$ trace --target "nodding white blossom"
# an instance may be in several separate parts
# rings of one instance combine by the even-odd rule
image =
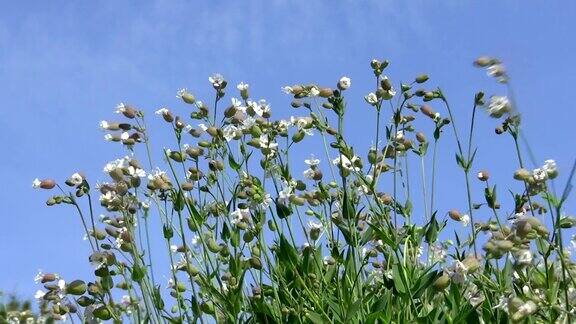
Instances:
[[[508,313],[508,304],[509,298],[504,296],[501,296],[497,305],[494,306],[493,309],[499,309],[505,312],[506,313]]]
[[[115,137],[111,134],[105,134],[104,137],[105,140],[108,141],[112,141],[114,138]]]
[[[323,224],[320,222],[316,222],[312,220],[311,219],[308,223],[308,226],[310,230],[322,230],[323,228]]]
[[[122,132],[120,138],[122,140],[128,140],[130,136],[131,135],[127,132]]]
[[[464,294],[464,296],[473,307],[476,307],[482,303],[485,299],[485,297],[482,291],[478,289],[478,287],[473,283],[471,283]]]
[[[237,89],[240,91],[244,91],[248,90],[249,86],[249,84],[242,82],[241,82],[237,85]]]
[[[228,125],[223,128],[223,136],[228,142],[235,138],[239,131],[240,131],[236,126],[232,125]]]
[[[198,123],[198,126],[201,131],[202,132],[206,132],[208,128],[204,123],[200,123],[199,125]]]
[[[188,133],[194,128],[190,125],[188,124],[183,128],[183,132]]]
[[[32,186],[35,190],[36,189],[40,188],[42,181],[37,178],[33,180]]]
[[[221,75],[222,74],[216,73],[214,74],[208,78],[209,82],[215,87],[220,87],[223,83],[225,81],[223,76]]]
[[[541,168],[535,168],[532,173],[533,177],[536,182],[543,182],[547,180],[548,178],[548,174],[545,169]]]
[[[270,140],[268,135],[266,134],[262,134],[259,138],[259,144],[261,148],[266,148],[271,150],[274,151],[277,149],[278,145],[276,142]]]
[[[257,102],[251,101],[247,102],[249,107],[259,116],[262,117],[265,113],[269,113],[271,109],[270,104],[267,103],[265,99],[262,99]]]
[[[506,83],[507,79],[505,67],[501,64],[494,64],[492,65],[491,65],[486,68],[488,76],[496,78],[498,82],[502,83]]]
[[[134,166],[129,166],[128,168],[128,172],[130,176],[135,177],[142,178],[146,177],[146,173],[143,169],[132,167]]]
[[[295,125],[307,135],[312,136],[313,132],[310,126],[311,126],[311,121],[309,118],[301,117],[297,117],[291,116],[290,120],[291,124]]]
[[[162,169],[157,168],[156,169],[152,171],[152,172],[148,174],[148,180],[152,181],[156,179],[166,175],[166,172],[161,170]]]
[[[123,296],[122,296],[121,300],[121,304],[122,304],[126,307],[130,306],[132,304],[132,300],[130,296],[129,295],[125,295]]]
[[[66,284],[65,280],[61,279],[59,279],[57,283],[57,285],[60,289],[61,290],[65,290],[66,286]]]
[[[280,204],[288,205],[289,203],[289,199],[292,194],[293,189],[292,186],[288,185],[287,184],[278,194],[278,202],[282,203]]]
[[[125,112],[127,107],[126,106],[123,102],[119,103],[116,107],[116,111],[115,112],[119,114]]]
[[[110,126],[110,125],[107,121],[103,120],[101,121],[100,121],[99,125],[102,130],[109,130]]]
[[[191,245],[197,247],[200,242],[200,237],[198,235],[194,235],[192,238]]]
[[[403,140],[404,138],[404,132],[403,130],[398,130],[396,133],[396,137],[394,138],[398,141]]]
[[[543,170],[545,170],[548,176],[548,178],[552,179],[556,177],[558,175],[558,171],[555,160],[549,159],[545,161],[543,166],[542,167]]]
[[[237,209],[230,213],[230,214],[233,218],[230,222],[235,225],[243,221],[248,221],[250,216],[250,210],[247,208],[235,208]]]
[[[524,317],[532,314],[535,313],[538,307],[537,306],[532,300],[528,300],[527,302],[518,307],[518,310],[513,314],[513,318],[524,318]]]
[[[375,93],[372,92],[370,93],[364,97],[366,101],[367,102],[371,105],[376,105],[378,102],[378,98]]]
[[[315,174],[315,170],[311,168],[309,168],[304,171],[303,172],[303,176],[307,179],[313,180]]]
[[[242,122],[242,128],[245,129],[249,129],[254,125],[256,124],[256,119],[252,117],[248,116],[250,117],[245,118]]]
[[[267,209],[270,205],[272,203],[272,199],[270,194],[266,193],[263,198],[261,204],[260,202],[260,207],[263,209]]]
[[[527,265],[531,264],[533,259],[533,256],[531,251],[526,249],[524,249],[513,253],[513,254],[518,264]]]
[[[460,220],[460,221],[464,227],[467,227],[470,223],[470,216],[467,214],[463,214]]]
[[[311,159],[306,159],[305,158],[304,163],[310,166],[315,166],[319,164],[320,162],[320,160],[315,158],[313,154],[310,158]]]
[[[351,79],[345,76],[341,78],[338,83],[338,88],[341,90],[347,90],[351,85]]]
[[[127,232],[129,230],[125,227],[121,227],[123,228],[118,229],[117,234],[118,232],[118,236],[117,236],[115,241],[116,245],[117,248],[121,248],[121,245],[125,243],[124,239],[121,237],[123,236],[122,234]]]
[[[362,184],[356,188],[359,195],[365,195],[369,193],[370,192],[370,188],[366,184]],[[373,176],[371,175],[366,175],[365,178],[367,183],[372,184],[373,180]]]
[[[315,97],[319,95],[320,93],[319,89],[315,86],[314,86],[310,88],[308,96],[309,95],[311,97]]]
[[[502,117],[505,113],[509,113],[511,110],[511,105],[509,99],[505,96],[493,96],[490,98],[490,102],[487,110],[490,116],[494,118],[498,118]]]
[[[341,167],[348,170],[352,170],[357,172],[361,169],[354,164],[360,159],[356,156],[352,157],[352,159],[348,159],[345,155],[341,155],[340,156],[333,160],[332,163],[337,166]]]
[[[157,110],[156,109],[155,114],[160,115],[165,115],[170,113],[170,111],[166,108],[161,108]]]
[[[37,290],[34,296],[34,298],[40,302],[42,300],[46,293],[45,292],[41,290]]]
[[[293,94],[293,88],[289,86],[285,86],[281,88],[282,91],[287,94]]]
[[[461,260],[455,260],[451,267],[447,269],[447,272],[453,282],[458,283],[462,283],[466,282],[468,269],[465,264],[460,261]]]
[[[445,261],[447,256],[447,251],[446,247],[442,244],[434,244],[430,246],[430,258],[432,262],[440,262],[440,263]]]
[[[241,101],[236,98],[231,98],[231,102],[235,109],[244,113],[246,112],[247,107],[243,106]]]
[[[121,159],[117,159],[106,164],[103,170],[105,173],[109,173],[117,169],[124,169],[129,166],[128,164],[130,160],[131,159],[127,156]]]
[[[84,179],[79,173],[75,173],[70,176],[69,180],[71,184],[76,186],[82,184],[82,183]]]
[[[178,246],[176,245],[170,245],[170,249],[171,253],[176,253],[178,249]]]

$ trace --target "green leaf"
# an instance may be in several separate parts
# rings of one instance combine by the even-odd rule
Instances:
[[[143,278],[144,278],[146,271],[146,269],[136,264],[134,264],[132,268],[132,271],[131,276],[132,280],[136,282],[141,283]]]
[[[241,166],[241,164],[238,164],[235,160],[232,154],[229,153],[228,156],[228,161],[231,168],[236,171],[240,170]]]
[[[439,226],[437,221],[436,220],[436,213],[435,211],[432,215],[430,220],[426,227],[425,241],[430,244],[436,242],[437,238],[438,238]]]

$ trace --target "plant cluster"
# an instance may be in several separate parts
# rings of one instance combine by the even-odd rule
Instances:
[[[273,119],[270,103],[252,98],[249,85],[242,82],[232,90],[237,96],[227,100],[228,82],[218,73],[208,79],[215,93],[211,105],[201,101],[185,88],[177,92],[183,108],[156,110],[156,118],[162,118],[174,139],[162,151],[162,164],[155,164],[144,111],[128,104],[119,104],[116,111],[123,120],[100,122],[106,140],[124,146],[128,155],[105,164],[106,181],[94,185],[85,174],[75,173],[61,184],[51,179],[35,179],[33,187],[59,191],[48,199],[47,205],[68,205],[76,209],[90,247],[89,261],[94,267],[94,278],[68,281],[54,273],[39,273],[36,280],[45,287],[36,294],[46,319],[91,321],[104,320],[162,323],[205,322],[371,323],[440,322],[571,322],[576,304],[575,272],[565,231],[576,223],[562,212],[570,186],[558,197],[550,187],[559,172],[553,159],[532,171],[527,168],[520,145],[521,119],[510,91],[510,78],[499,60],[483,56],[474,62],[502,85],[508,96],[488,96],[479,91],[471,101],[472,115],[465,140],[459,132],[449,102],[441,89],[430,86],[427,74],[418,76],[411,82],[397,84],[385,75],[388,60],[373,60],[370,64],[376,87],[363,98],[375,115],[373,144],[366,153],[352,146],[344,135],[350,79],[344,76],[332,87],[303,83],[282,88],[293,100],[290,105],[300,113],[288,119]],[[483,110],[498,123],[494,136],[510,136],[519,168],[511,175],[522,187],[504,198],[491,181],[489,170],[479,170],[474,164],[477,151],[473,142],[477,110]],[[454,203],[452,210],[437,210],[437,197],[451,193],[437,192],[437,146],[453,144],[444,138],[448,132],[455,140],[456,166],[461,172],[468,200]],[[294,161],[296,147],[315,135],[324,145],[304,162]],[[170,264],[155,263],[155,254],[167,254]],[[152,246],[150,237],[163,236],[165,246]],[[161,223],[161,228],[149,227],[152,219]],[[415,187],[412,174],[421,178]],[[382,115],[391,117],[381,126]],[[157,280],[160,273],[170,280]],[[305,165],[304,173],[293,171]],[[483,192],[472,190],[481,184]]]

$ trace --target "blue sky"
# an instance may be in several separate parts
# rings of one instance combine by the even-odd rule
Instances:
[[[567,173],[575,156],[572,143],[576,136],[573,90],[576,79],[574,38],[576,3],[555,1],[347,1],[157,1],[55,1],[1,2],[0,7],[0,137],[5,152],[0,160],[0,205],[2,209],[0,233],[0,289],[30,297],[38,287],[32,281],[38,268],[59,272],[69,279],[79,273],[88,279],[87,243],[83,241],[79,220],[71,208],[45,208],[46,192],[33,191],[30,184],[35,177],[52,177],[62,180],[76,171],[83,171],[93,180],[104,179],[101,166],[125,153],[117,146],[104,142],[97,122],[112,117],[115,104],[125,101],[151,113],[162,105],[184,110],[174,95],[178,88],[187,87],[202,99],[211,95],[207,77],[215,72],[223,73],[233,85],[241,80],[250,83],[253,96],[271,101],[275,116],[290,117],[289,98],[281,93],[280,87],[288,84],[314,82],[331,86],[343,75],[351,77],[352,83],[347,134],[358,147],[368,148],[374,135],[364,126],[374,124],[374,114],[361,98],[372,89],[373,81],[369,64],[372,58],[385,58],[393,62],[387,72],[394,81],[409,80],[423,72],[429,73],[432,84],[441,86],[453,106],[461,127],[469,117],[473,94],[481,88],[488,94],[503,94],[504,90],[470,65],[478,55],[492,55],[502,58],[510,72],[527,134],[540,163],[549,158],[556,159],[561,172]],[[509,137],[495,137],[492,130],[496,122],[481,115],[477,127],[478,168],[488,168],[503,189],[508,182],[513,187],[510,177],[516,166]],[[455,171],[452,142],[440,149],[439,209],[465,208],[462,176]],[[165,136],[154,128],[163,125],[157,120],[153,124],[153,136]],[[315,146],[308,146],[301,155],[315,152]],[[575,203],[573,198],[568,205],[574,211]],[[482,193],[476,185],[477,201]]]

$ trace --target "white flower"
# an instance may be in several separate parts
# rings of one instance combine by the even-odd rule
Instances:
[[[542,168],[535,168],[532,173],[535,181],[538,182],[543,182],[547,180],[548,178],[548,174],[546,170]]]
[[[113,135],[109,134],[105,134],[104,137],[105,140],[108,141],[112,141],[114,139]]]
[[[348,170],[359,171],[361,171],[359,167],[355,166],[355,162],[358,160],[358,156],[354,156],[351,160],[346,157],[347,156],[342,155],[332,161],[333,164],[339,167],[341,167]]]
[[[148,173],[148,178],[151,182],[152,181],[165,175],[166,175],[166,172],[161,170],[158,168],[157,168],[154,170],[149,174]]]
[[[289,86],[285,86],[281,88],[282,91],[287,94],[292,94],[293,92],[293,88]]]
[[[245,129],[249,129],[254,125],[256,124],[256,119],[252,117],[246,117],[242,123],[242,128]]]
[[[319,164],[320,162],[320,160],[313,157],[315,156],[313,155],[308,159],[304,160],[305,164],[309,165],[310,166],[315,166]]]
[[[249,101],[248,100],[248,104],[257,115],[261,117],[266,113],[270,113],[270,106],[266,101],[265,99],[262,99],[257,102]]]
[[[286,205],[290,204],[289,203],[289,199],[292,193],[292,188],[289,186],[287,186],[279,192],[279,195],[278,200],[281,204]]]
[[[311,97],[315,97],[319,95],[320,93],[319,89],[316,86],[312,87],[309,91],[309,96]]]
[[[202,132],[203,132],[207,131],[208,127],[205,124],[201,123],[199,124],[198,125],[198,126]]]
[[[130,160],[131,159],[127,156],[121,159],[117,159],[106,164],[106,165],[103,170],[106,174],[107,173],[111,172],[117,169],[123,169],[127,167]]]
[[[470,216],[466,214],[465,214],[461,217],[460,221],[464,227],[467,227],[470,223]]]
[[[114,112],[119,113],[124,113],[126,110],[126,106],[123,102],[119,103],[116,107],[116,111]]]
[[[36,189],[40,188],[41,182],[37,177],[33,182],[32,185],[33,188]]]
[[[455,283],[462,283],[466,280],[468,268],[465,265],[465,264],[458,260],[457,259],[449,269],[447,269],[448,274]]]
[[[121,304],[122,304],[127,307],[128,306],[130,306],[132,302],[131,297],[129,295],[125,295],[123,296],[122,296],[121,300]]]
[[[242,82],[241,82],[237,85],[237,89],[240,91],[244,91],[248,90],[249,86],[249,84]]]
[[[508,313],[508,298],[503,296],[499,298],[499,300],[498,304],[493,307],[493,309],[500,309],[506,313]]]
[[[544,167],[543,165],[542,169],[545,170],[549,178],[553,179],[554,178],[558,175],[558,170],[555,161],[551,159],[544,161]]]
[[[339,80],[338,85],[339,89],[343,90],[347,90],[351,85],[351,79],[347,77],[343,77]]]
[[[488,106],[488,110],[487,110],[490,116],[494,118],[499,118],[506,113],[510,112],[511,110],[511,105],[507,97],[503,96],[493,96],[490,98],[490,102]]]
[[[166,108],[161,108],[157,110],[156,109],[155,114],[160,115],[164,115],[169,114],[169,110]]]
[[[102,130],[108,130],[110,126],[110,125],[107,121],[103,120],[102,120],[99,125]]]
[[[250,216],[250,210],[247,208],[235,208],[237,209],[229,214],[234,218],[230,222],[235,225],[240,222],[244,221],[248,221]]]
[[[34,296],[34,298],[38,300],[39,301],[43,298],[46,293],[45,292],[41,290],[37,290]]]
[[[533,259],[533,256],[531,251],[529,250],[521,250],[514,253],[514,256],[518,264],[527,265],[531,264]]]
[[[210,77],[208,79],[211,84],[215,87],[219,88],[223,83],[224,82],[224,78],[221,74],[215,73],[217,74],[214,74]]]
[[[200,242],[200,237],[198,235],[194,235],[193,239],[192,237],[192,242],[191,242],[193,246],[198,246],[198,245]]]
[[[316,172],[312,169],[310,168],[303,171],[303,176],[308,179],[313,180],[315,173]]]
[[[129,166],[128,168],[128,172],[130,176],[135,177],[142,178],[146,177],[146,173],[143,169],[132,167],[134,166]]]
[[[322,230],[323,228],[323,224],[319,222],[316,222],[311,220],[311,221],[308,222],[308,227],[312,230]]]
[[[240,111],[244,113],[246,112],[246,107],[242,106],[242,102],[236,98],[231,98],[231,102],[235,109]]]
[[[82,184],[83,180],[83,178],[79,173],[75,173],[71,175],[69,179],[70,183],[76,186]]]
[[[533,314],[537,309],[537,305],[532,301],[530,300],[525,303],[519,307],[515,314],[514,313],[513,317],[519,316],[519,318],[524,318],[525,316]]]
[[[365,100],[370,104],[372,105],[376,105],[378,103],[378,99],[376,95],[376,94],[372,92],[365,96]]]
[[[261,204],[260,205],[263,209],[267,209],[270,205],[272,203],[272,199],[270,194],[266,193],[263,199]]]
[[[131,135],[127,132],[122,132],[120,138],[122,140],[128,140],[130,136]]]
[[[469,302],[473,307],[475,307],[482,303],[485,299],[485,297],[481,290],[478,290],[478,287],[474,284],[472,283],[467,291],[465,292],[464,296]]]
[[[430,253],[431,261],[434,262],[444,262],[447,256],[447,250],[444,245],[440,244],[435,244],[430,246]]]
[[[227,142],[231,141],[234,138],[239,131],[239,130],[236,126],[232,125],[228,125],[223,128],[223,135]]]
[[[176,253],[178,249],[178,246],[176,245],[170,245],[170,249],[171,253]]]
[[[396,133],[396,140],[398,141],[402,141],[400,140],[404,139],[404,131],[402,130],[398,130]]]
[[[61,279],[59,280],[58,280],[57,284],[60,289],[61,290],[65,290],[66,286],[66,284],[65,280]]]
[[[268,135],[266,134],[262,134],[259,138],[259,144],[261,148],[267,148],[271,150],[275,150],[278,146],[278,145],[276,142],[272,141],[270,141]]]

